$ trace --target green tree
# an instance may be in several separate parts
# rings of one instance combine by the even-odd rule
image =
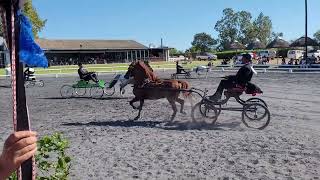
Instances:
[[[270,41],[271,40],[272,40],[276,39],[280,37],[282,38],[284,34],[281,32],[280,33],[272,32],[271,37]]]
[[[178,55],[185,54],[181,51],[176,49],[177,48],[174,48],[170,49],[170,56]]]
[[[192,43],[191,43],[193,47],[196,51],[204,52],[211,51],[211,50],[218,42],[208,34],[204,33],[199,33],[195,35],[194,34],[194,39]]]
[[[319,30],[314,34],[314,38],[320,43],[320,30]]]
[[[254,20],[253,25],[256,32],[257,33],[256,38],[260,40],[263,44],[267,44],[269,41],[271,37],[272,27],[272,22],[269,16],[264,16],[263,12],[262,14],[261,12],[258,17]]]
[[[250,12],[244,11],[237,12],[230,8],[223,9],[223,15],[221,20],[217,21],[214,28],[219,34],[220,45],[219,48],[223,49],[227,49],[230,43],[237,41],[243,44],[248,44],[254,40],[259,39],[262,43],[266,44],[271,37],[272,27],[272,23],[269,17],[265,16],[261,13],[253,22],[252,18],[253,18]]]
[[[238,13],[236,12],[231,8],[227,8],[223,10],[223,16],[221,20],[217,21],[214,28],[219,34],[220,44],[221,47],[225,49],[230,43],[236,40],[238,40],[238,36],[239,28],[237,21],[238,23]]]
[[[255,40],[257,35],[257,34],[253,25],[251,22],[252,17],[251,13],[250,13],[246,11],[241,11],[237,13],[238,17],[238,21],[237,21],[239,28],[239,33],[238,38],[237,38],[240,43],[244,44],[248,44]]]
[[[38,14],[35,8],[32,4],[32,0],[26,0],[26,2],[24,6],[23,12],[29,17],[32,24],[32,30],[35,37],[38,38],[38,34],[44,27],[47,21],[42,19],[41,18]]]

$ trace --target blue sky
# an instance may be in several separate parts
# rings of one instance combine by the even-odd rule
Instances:
[[[218,34],[214,30],[214,25],[222,16],[222,10],[225,8],[232,8],[239,11],[242,10],[250,11],[255,18],[261,12],[271,17],[273,24],[273,30],[276,32],[283,32],[285,40],[292,40],[304,35],[304,0],[32,0],[41,17],[48,20],[45,29],[40,33],[40,37],[51,39],[131,39],[142,43],[147,46],[151,43],[156,45],[160,45],[160,39],[164,38],[164,44],[182,50],[188,49],[195,33],[204,32],[211,34],[216,39]],[[313,35],[318,30],[320,30],[320,0],[309,0],[309,35]]]

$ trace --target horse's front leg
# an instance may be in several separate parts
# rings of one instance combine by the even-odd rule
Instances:
[[[138,116],[134,118],[134,120],[138,120],[140,118],[142,109],[144,103],[144,99],[140,99],[140,105],[138,109],[139,109]]]
[[[133,103],[138,101],[141,100],[136,97],[129,102],[129,103],[133,108],[134,109],[139,109],[137,107],[133,105]]]

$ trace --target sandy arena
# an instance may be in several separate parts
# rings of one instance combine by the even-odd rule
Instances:
[[[62,99],[59,92],[60,88],[63,84],[71,84],[77,81],[77,77],[59,78],[42,78],[45,82],[45,88],[36,87],[27,89],[28,102],[32,128],[41,135],[47,135],[56,132],[62,132],[66,138],[70,140],[70,147],[68,152],[72,157],[72,165],[70,179],[211,179],[320,179],[320,82],[320,74],[302,74],[269,73],[256,75],[252,80],[263,89],[264,93],[260,98],[264,99],[268,104],[271,115],[271,122],[265,130],[255,130],[245,127],[241,122],[241,112],[222,112],[218,120],[217,125],[204,127],[200,129],[187,128],[186,124],[190,121],[190,103],[185,104],[188,115],[178,114],[175,120],[184,123],[176,126],[165,126],[165,122],[169,120],[172,110],[167,100],[146,101],[141,120],[133,122],[126,122],[135,117],[137,113],[129,106],[128,102],[133,96],[130,87],[122,98],[117,85],[117,93],[112,97],[99,100],[84,98]],[[0,96],[0,143],[12,132],[11,88],[6,87],[10,82],[1,78]],[[192,86],[197,88],[215,90],[221,77],[227,73],[212,73],[208,79],[194,79],[188,80]],[[100,76],[100,79],[109,80],[115,75]],[[163,77],[169,77],[171,73],[159,73]]]

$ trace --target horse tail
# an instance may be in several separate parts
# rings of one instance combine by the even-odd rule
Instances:
[[[180,88],[178,89],[185,90],[189,90],[190,86],[190,84],[188,82],[184,81],[178,80],[178,82],[180,86]],[[189,97],[191,94],[191,92],[185,91],[183,93],[184,97]]]
[[[182,91],[182,94],[184,99],[188,99],[190,101],[191,105],[192,108],[194,104],[193,101],[193,96],[192,92],[188,91],[190,88],[190,84],[188,82],[184,81],[182,81],[178,80],[179,86],[180,84],[180,88],[181,90],[185,90],[187,91]]]

